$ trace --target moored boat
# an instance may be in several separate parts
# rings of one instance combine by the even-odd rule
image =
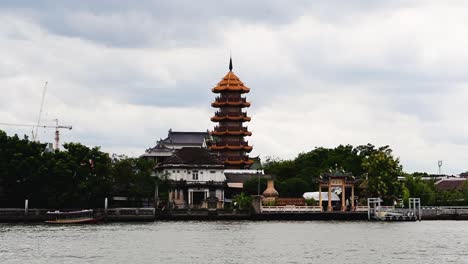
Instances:
[[[44,222],[51,224],[85,224],[96,223],[103,219],[102,217],[98,217],[94,214],[93,210],[81,210],[79,211],[64,212],[58,211],[50,211],[46,213],[50,219]]]

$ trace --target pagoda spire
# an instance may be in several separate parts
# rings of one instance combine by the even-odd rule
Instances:
[[[232,58],[230,55],[229,69],[231,72],[233,68],[232,63]]]

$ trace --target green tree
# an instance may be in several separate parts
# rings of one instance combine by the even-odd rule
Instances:
[[[257,195],[258,191],[258,187],[259,179],[258,177],[254,177],[250,179],[245,181],[243,184],[243,192],[244,192],[249,195]],[[260,195],[264,192],[267,186],[267,181],[265,178],[261,178],[260,176]]]
[[[311,189],[311,183],[306,181],[305,180],[301,178],[295,177],[296,178],[291,178],[275,184],[275,188],[276,188],[281,198],[282,197],[294,197],[298,198],[302,197],[304,193],[310,191]]]
[[[404,195],[403,194],[405,204],[408,204],[408,198],[413,197],[417,197],[421,198],[421,203],[424,205],[434,205],[436,200],[436,193],[434,183],[434,181],[423,180],[421,176],[425,174],[418,173],[414,173],[409,175],[406,175],[403,188],[405,188]]]
[[[390,204],[401,196],[402,192],[402,185],[398,180],[398,176],[402,175],[402,167],[399,163],[399,159],[393,157],[392,150],[386,147],[378,151],[367,156],[366,157],[363,162],[363,166],[368,178],[368,195],[375,197],[381,197],[385,203]]]
[[[115,159],[112,168],[112,172],[114,187],[114,193],[120,196],[128,197],[134,201],[134,206],[141,206],[140,200],[150,198],[154,196],[156,181],[155,177],[152,176],[154,166],[155,166],[154,162],[150,160],[124,157],[116,160]]]

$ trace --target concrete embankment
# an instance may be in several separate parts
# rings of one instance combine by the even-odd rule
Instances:
[[[424,207],[422,210],[422,220],[468,220],[468,207],[455,207],[443,206],[441,207]]]
[[[184,221],[188,220],[203,221],[230,220],[254,220],[265,221],[272,220],[299,221],[318,220],[329,221],[333,220],[338,221],[345,221],[368,220],[367,212],[319,212],[297,213],[288,212],[276,213],[259,213],[255,214],[245,210],[235,210],[225,209],[217,210],[195,209],[190,210],[186,209],[157,211],[153,208],[111,208],[106,211],[102,209],[96,209],[95,212],[106,216],[105,221],[114,222],[153,221]],[[43,222],[48,219],[47,212],[51,209],[30,209],[26,210],[21,208],[2,208],[0,211],[0,222]],[[464,207],[426,207],[422,209],[422,220],[468,220],[468,208]],[[68,212],[73,210],[64,210]]]
[[[200,209],[196,210],[178,209],[180,210],[176,210],[160,211],[156,216],[156,220],[166,220],[182,221],[189,220],[202,221],[241,220],[251,220],[252,216],[249,211],[237,210],[201,210]]]
[[[106,211],[102,209],[94,209],[95,213],[101,216],[105,216],[105,220],[111,222],[139,221],[155,221],[155,208],[111,208]],[[49,219],[47,212],[49,211],[56,211],[49,209],[30,209],[26,210],[21,208],[0,208],[0,222],[43,222]],[[66,209],[65,211],[76,211],[80,209]]]

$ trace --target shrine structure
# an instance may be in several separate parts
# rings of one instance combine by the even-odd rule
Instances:
[[[230,58],[229,71],[224,77],[212,90],[213,93],[219,94],[211,105],[215,108],[220,108],[210,120],[219,124],[210,132],[213,137],[213,142],[209,147],[210,151],[217,154],[218,158],[222,161],[227,169],[248,169],[254,162],[248,155],[252,148],[245,139],[246,136],[251,136],[252,133],[248,131],[247,127],[243,126],[244,122],[249,122],[251,119],[243,109],[249,107],[250,103],[242,95],[251,91],[232,71],[232,60]]]
[[[346,202],[347,198],[346,191],[347,187],[351,192],[348,198],[350,202],[350,206],[349,210],[354,212],[355,208],[355,203],[354,186],[357,182],[352,174],[338,171],[334,171],[336,172],[324,173],[319,181],[319,205],[322,209],[322,188],[326,188],[328,192],[327,199],[327,211],[334,211],[334,207],[331,200],[333,189],[337,189],[341,191],[341,206],[339,206],[339,210],[343,211],[347,211],[347,207]]]

